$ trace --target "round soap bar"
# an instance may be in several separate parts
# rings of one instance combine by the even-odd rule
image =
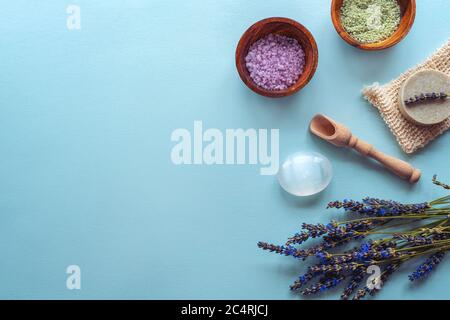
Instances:
[[[399,92],[399,107],[401,112],[405,118],[414,123],[420,125],[433,125],[441,122],[447,119],[450,115],[450,99],[443,100],[427,101],[416,103],[406,105],[404,101],[422,94],[433,93],[433,92],[438,94],[442,92],[449,94],[450,92],[450,77],[441,72],[433,70],[426,70],[415,73],[404,82]]]
[[[288,157],[281,166],[278,173],[278,180],[282,188],[287,191],[287,192],[296,196],[308,196],[316,194],[325,189],[329,184],[332,178],[332,167],[330,161],[324,156],[315,152],[298,152]]]

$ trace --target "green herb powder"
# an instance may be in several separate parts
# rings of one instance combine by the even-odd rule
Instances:
[[[391,36],[397,29],[400,23],[401,17],[400,7],[397,0],[344,0],[341,10],[341,22],[346,31],[355,39],[362,43],[372,43],[384,40]]]

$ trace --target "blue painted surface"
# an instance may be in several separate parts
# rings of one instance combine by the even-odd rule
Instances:
[[[444,194],[429,183],[434,172],[448,182],[449,136],[445,135],[414,156],[408,157],[400,149],[375,109],[364,102],[359,93],[364,84],[388,81],[425,58],[444,43],[449,35],[450,2],[446,0],[418,1],[416,22],[409,36],[396,47],[382,52],[371,53],[359,51],[347,45],[338,37],[331,23],[329,1],[318,0],[124,1],[33,1],[15,0],[1,3],[0,36],[1,42],[0,83],[0,298],[118,298],[181,299],[186,298],[299,299],[289,293],[288,285],[306,268],[298,262],[261,251],[255,246],[258,240],[281,243],[304,222],[325,222],[339,214],[323,210],[328,200],[369,196],[421,202]],[[303,149],[321,152],[333,162],[335,176],[328,190],[313,198],[297,199],[284,193],[273,176],[260,176],[257,166],[174,166],[170,159],[170,133],[177,128],[192,128],[194,120],[201,120],[207,128],[280,128],[281,158]],[[315,36],[320,51],[319,66],[313,81],[299,95],[279,100],[271,100],[255,95],[241,83],[234,66],[235,46],[244,30],[255,21],[271,16],[286,16],[303,23]],[[417,186],[411,186],[356,155],[323,143],[308,133],[307,126],[313,115],[320,111],[346,124],[357,134],[386,152],[410,161],[423,170],[423,178]],[[420,286],[411,286],[407,279],[408,270],[401,271],[387,283],[379,298],[396,299],[449,299],[450,263],[447,259],[432,277]],[[82,270],[82,290],[66,290],[66,266],[78,264]],[[69,31],[66,27],[66,8],[71,2],[81,7],[81,31]],[[322,298],[338,298],[337,291]]]

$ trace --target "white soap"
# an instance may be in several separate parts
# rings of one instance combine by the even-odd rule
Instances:
[[[450,115],[450,99],[443,100],[429,101],[405,105],[404,101],[417,95],[429,93],[438,93],[443,92],[449,95],[450,91],[450,77],[441,72],[433,70],[424,70],[415,73],[404,82],[399,92],[399,108],[405,118],[416,124],[426,126],[436,124],[446,120]]]
[[[289,193],[298,196],[309,196],[319,193],[327,187],[331,181],[333,173],[330,161],[324,156],[315,152],[310,152],[298,152],[288,157],[280,167],[278,174],[278,180],[282,188]]]

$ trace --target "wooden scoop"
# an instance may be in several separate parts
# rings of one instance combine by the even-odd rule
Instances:
[[[348,147],[354,149],[363,155],[374,159],[382,164],[392,172],[403,179],[407,180],[411,183],[415,183],[420,179],[421,171],[413,167],[408,163],[404,161],[385,154],[375,149],[373,146],[366,142],[359,139],[351,133],[349,129],[326,116],[318,114],[313,118],[310,125],[310,129],[312,133],[321,138],[338,147]]]

